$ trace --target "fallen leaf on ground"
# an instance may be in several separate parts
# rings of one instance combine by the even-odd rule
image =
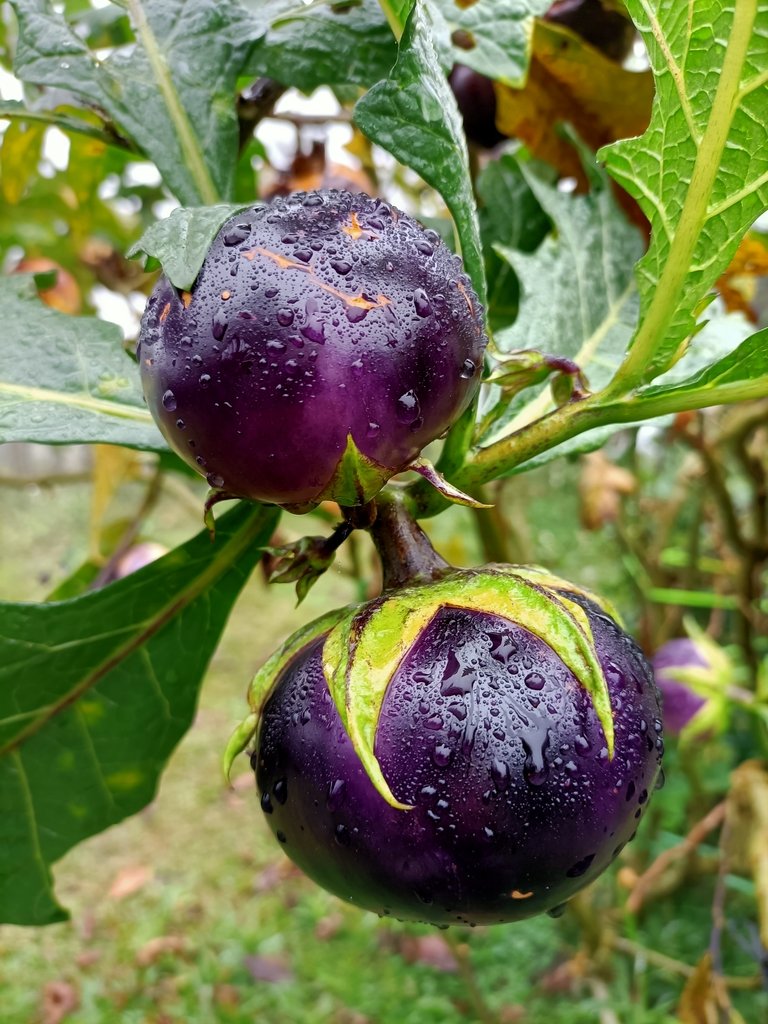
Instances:
[[[339,932],[343,925],[344,919],[342,915],[338,913],[333,913],[320,919],[315,926],[315,937],[322,941],[331,939]]]
[[[444,973],[455,973],[459,968],[454,954],[446,940],[437,935],[416,936],[404,935],[400,937],[399,950],[401,954],[407,962],[425,964]]]
[[[288,965],[283,961],[273,957],[247,956],[244,960],[244,965],[251,976],[255,981],[261,981],[270,983],[291,982],[295,980],[295,975]]]
[[[152,867],[147,865],[130,865],[118,871],[107,893],[110,898],[119,901],[137,892],[150,882],[154,876],[154,871]]]
[[[42,1024],[59,1024],[75,1010],[79,1007],[79,994],[71,983],[60,980],[45,983],[42,995]]]
[[[135,959],[138,966],[147,967],[164,955],[179,955],[188,951],[187,941],[181,936],[175,935],[164,935],[155,937],[147,942],[137,953]]]

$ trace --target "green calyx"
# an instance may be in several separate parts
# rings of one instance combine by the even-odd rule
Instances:
[[[391,792],[374,752],[379,717],[389,683],[418,637],[441,608],[452,607],[501,616],[522,627],[548,644],[591,696],[611,758],[614,750],[614,729],[607,683],[598,659],[588,619],[582,607],[566,595],[576,593],[593,599],[592,595],[535,567],[489,566],[482,569],[453,572],[438,582],[404,588],[348,612],[332,628],[323,647],[323,669],[337,710],[354,747],[376,789],[391,806],[404,810],[411,809]]]
[[[234,759],[255,737],[263,708],[279,676],[308,644],[325,635],[322,657],[324,675],[341,720],[357,754],[375,788],[390,805],[400,810],[411,810],[390,789],[375,754],[376,731],[387,688],[409,651],[441,608],[452,607],[502,617],[534,634],[552,649],[590,695],[612,758],[614,749],[614,728],[608,687],[595,648],[593,636],[585,610],[571,595],[585,596],[614,617],[615,613],[592,594],[537,567],[491,565],[475,570],[455,570],[436,581],[402,587],[365,604],[334,610],[295,632],[255,674],[248,693],[250,713],[232,734],[224,755],[224,771],[228,778]]]
[[[383,466],[363,454],[358,448],[351,434],[347,438],[346,447],[330,480],[316,500],[318,503],[323,500],[333,500],[344,506],[351,507],[366,504],[377,494],[393,474],[393,470]]]
[[[226,746],[222,761],[225,778],[229,780],[233,763],[236,757],[242,753],[256,735],[264,706],[279,675],[306,646],[330,630],[347,613],[348,609],[342,608],[334,610],[302,627],[290,636],[271,656],[254,675],[248,690],[248,700],[250,712],[233,732]]]

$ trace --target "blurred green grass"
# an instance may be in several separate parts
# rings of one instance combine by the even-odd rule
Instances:
[[[262,821],[245,757],[234,773],[234,789],[225,788],[219,766],[222,747],[245,707],[244,692],[254,669],[286,634],[331,606],[355,599],[354,583],[334,567],[296,611],[290,587],[266,587],[257,572],[237,605],[204,687],[196,722],[173,756],[156,800],[142,813],[75,849],[54,868],[59,898],[72,912],[72,921],[37,931],[0,927],[0,1022],[44,1022],[44,986],[63,981],[79,1003],[64,1019],[72,1024],[151,1024],[227,1022],[233,1024],[450,1024],[489,1020],[504,1024],[667,1024],[673,1020],[684,977],[593,944],[603,914],[622,903],[615,867],[559,921],[542,918],[494,929],[452,929],[448,935],[425,926],[385,921],[342,904],[293,870]],[[70,485],[49,490],[33,488],[2,495],[0,597],[38,601],[83,560],[87,552],[88,486]],[[558,522],[576,520],[574,491],[564,468],[556,508],[533,477],[529,487],[530,556],[589,585],[620,593],[621,583],[604,536],[584,534],[585,546],[558,545]],[[713,877],[706,876],[657,905],[640,921],[622,922],[632,941],[693,965],[708,944]],[[641,858],[672,843],[686,825],[679,812],[687,797],[684,776],[672,774],[672,783],[655,798],[651,819],[626,857]],[[152,514],[145,532],[168,545],[199,529],[193,514],[167,495]],[[449,557],[468,563],[479,558],[466,513],[456,509],[431,526]],[[766,996],[740,991],[733,998],[749,1024],[768,1014]],[[755,974],[754,959],[731,943],[725,964],[730,973]],[[729,895],[729,906],[749,921],[752,901],[747,881]],[[129,514],[140,502],[140,489],[128,485],[119,496],[117,513]],[[284,528],[318,533],[323,528],[293,519]],[[135,890],[118,899],[112,887],[134,879]],[[589,962],[591,983],[579,979]],[[471,974],[460,967],[468,956]]]

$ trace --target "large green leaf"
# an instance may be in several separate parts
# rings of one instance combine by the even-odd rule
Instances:
[[[652,244],[636,270],[641,299],[640,326],[622,370],[610,390],[612,394],[624,393],[660,374],[673,363],[687,337],[691,335],[714,281],[729,263],[743,234],[768,204],[768,120],[765,115],[768,74],[768,4],[763,0],[739,0],[735,3],[705,0],[686,5],[658,0],[627,0],[627,8],[645,40],[656,83],[656,94],[650,126],[642,137],[620,142],[600,152],[614,178],[636,198],[652,225]]]
[[[126,2],[136,36],[135,46],[116,50],[104,60],[98,59],[51,0],[13,0],[20,28],[15,69],[22,81],[69,90],[102,108],[124,134],[135,141],[160,170],[167,185],[185,205],[212,203],[231,194],[238,136],[235,100],[237,78],[245,67],[254,42],[266,29],[235,0],[130,0]]]
[[[497,244],[496,250],[517,274],[521,288],[520,312],[514,324],[496,333],[495,343],[500,352],[532,348],[573,359],[587,376],[592,387],[596,389],[608,382],[624,355],[637,320],[638,304],[633,269],[644,247],[639,232],[627,222],[604,178],[596,177],[588,195],[564,194],[540,180],[530,169],[521,169],[538,203],[557,227],[532,255]],[[530,422],[553,408],[548,387],[526,403],[515,403],[494,428],[497,436]]]
[[[308,93],[321,85],[352,85],[369,86],[386,76],[396,59],[396,44],[385,18],[376,0],[360,0],[350,3],[334,3],[318,2],[304,6],[300,0],[272,0],[266,6],[259,0],[242,0],[244,5],[267,15],[272,25],[252,56],[249,66],[253,73],[263,74]]]
[[[467,149],[457,105],[439,61],[433,40],[434,24],[429,6],[418,1],[410,15],[399,48],[397,61],[388,78],[376,84],[356,105],[353,118],[364,134],[390,152],[400,161],[418,172],[424,180],[441,194],[455,221],[465,265],[481,302],[485,301],[485,276],[477,217],[469,170]]]
[[[213,547],[207,531],[141,571],[105,588],[68,601],[41,605],[0,604],[0,920],[18,924],[46,924],[67,917],[54,896],[50,866],[75,844],[140,810],[153,798],[164,764],[193,719],[199,686],[232,606],[274,528],[278,513],[272,509],[241,505],[221,519]]]
[[[44,306],[35,294],[30,277],[0,278],[0,321],[7,325],[0,335],[0,442],[27,441],[55,444],[84,443],[108,443],[149,450],[165,450],[165,444],[142,400],[138,369],[123,349],[120,328],[92,317],[71,317]]]
[[[453,62],[466,65],[484,75],[512,86],[521,86],[525,83],[532,46],[534,16],[543,14],[551,5],[551,0],[480,0],[458,3],[453,0],[429,0],[439,14],[437,20],[438,28],[443,30],[449,44]]]

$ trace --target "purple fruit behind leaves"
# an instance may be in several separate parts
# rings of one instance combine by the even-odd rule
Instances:
[[[303,508],[328,497],[352,505],[372,497],[340,485],[334,476],[351,437],[362,456],[373,465],[373,491],[416,458],[423,447],[446,431],[468,405],[478,387],[485,344],[482,311],[458,256],[452,255],[437,235],[381,200],[339,191],[299,193],[238,214],[224,225],[211,247],[191,293],[179,293],[164,276],[156,286],[143,317],[139,354],[144,391],[151,411],[169,444],[214,487],[243,497]]]
[[[667,642],[653,655],[652,662],[657,684],[663,699],[663,716],[665,727],[670,734],[678,734],[706,703],[705,698],[696,693],[683,683],[673,678],[669,670],[682,669],[706,668],[710,665],[693,640],[686,638],[678,638]]]
[[[633,641],[594,604],[571,594],[586,610],[609,687],[615,720],[615,756],[611,760],[589,694],[546,643],[507,619],[455,607],[438,612],[403,660],[387,690],[377,729],[375,753],[397,799],[415,806],[410,812],[393,808],[375,791],[342,726],[322,673],[322,638],[306,647],[281,674],[265,707],[257,749],[252,759],[267,821],[289,856],[313,879],[343,899],[379,913],[440,924],[505,922],[555,909],[601,873],[633,835],[657,779],[663,746],[658,698],[648,664]]]

